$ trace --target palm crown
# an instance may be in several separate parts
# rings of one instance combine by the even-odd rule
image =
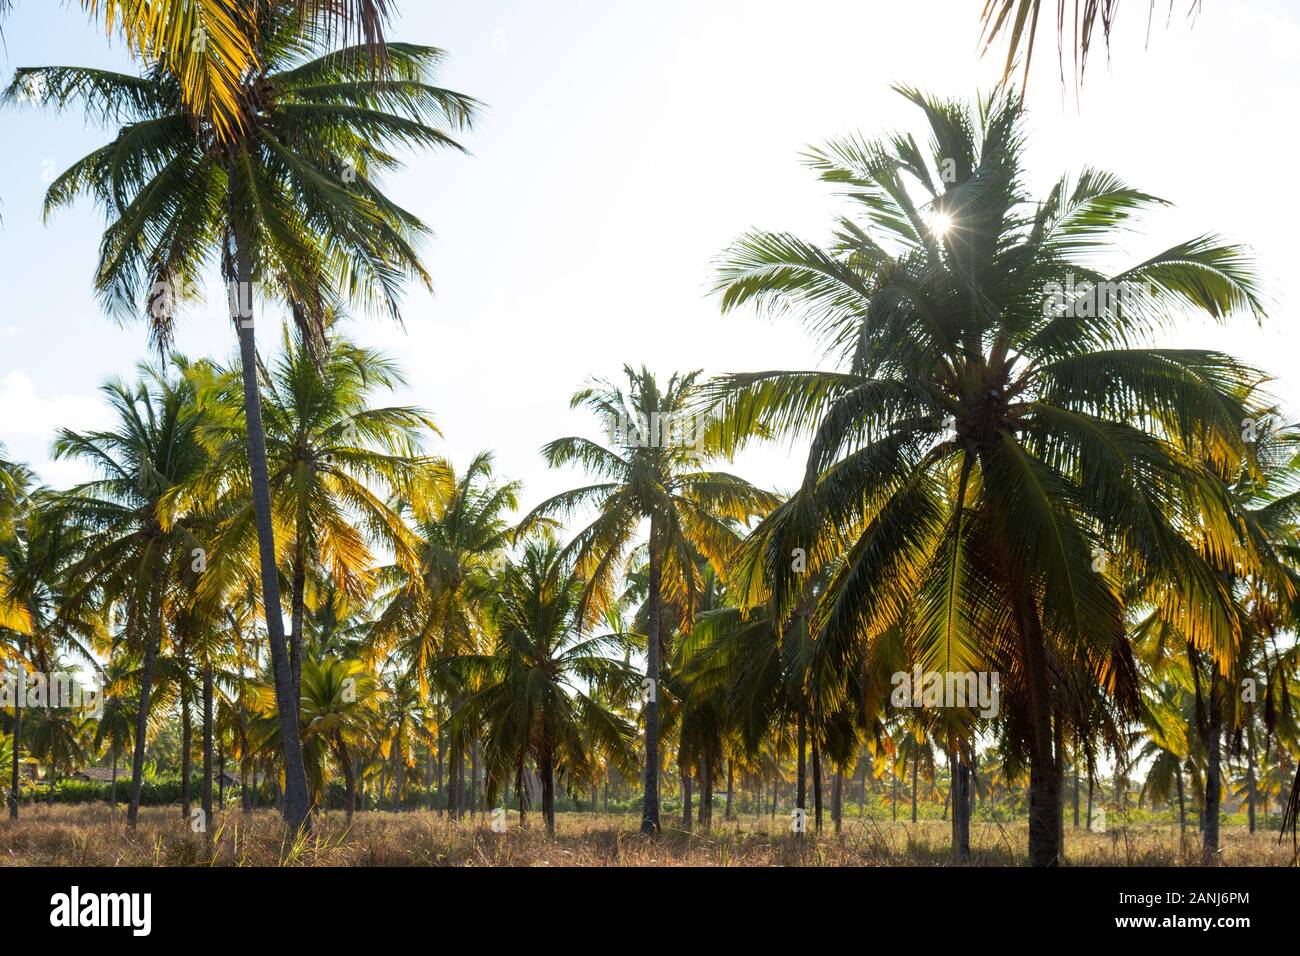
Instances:
[[[1012,721],[1047,753],[1048,715],[1102,687],[1130,707],[1137,704],[1119,594],[1104,570],[1107,555],[1124,561],[1168,609],[1204,637],[1233,623],[1225,593],[1206,557],[1250,559],[1233,527],[1216,473],[1250,458],[1240,422],[1259,412],[1251,397],[1263,376],[1218,352],[1154,348],[1149,344],[1163,324],[1190,308],[1219,319],[1235,311],[1263,314],[1246,253],[1209,236],[1187,241],[1119,272],[1103,272],[1098,256],[1115,230],[1158,200],[1098,170],[1060,179],[1044,201],[1032,204],[1021,186],[1020,102],[1011,96],[989,97],[972,110],[902,90],[926,115],[932,136],[928,156],[910,134],[875,142],[846,139],[809,154],[822,178],[841,187],[864,217],[838,219],[834,245],[825,249],[787,234],[757,233],[741,238],[721,264],[717,285],[727,309],[747,303],[801,313],[839,365],[835,371],[767,372],[727,376],[715,385],[724,444],[734,447],[759,430],[804,434],[811,440],[803,489],[778,515],[757,573],[788,614],[806,597],[806,575],[828,574],[813,615],[813,630],[826,635],[826,654],[902,626],[926,669],[966,671],[1001,669],[1011,676]],[[1048,687],[1047,656],[1057,672],[1078,676]],[[808,549],[806,570],[788,560],[796,547]]]

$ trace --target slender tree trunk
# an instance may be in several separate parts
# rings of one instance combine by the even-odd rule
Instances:
[[[643,812],[640,832],[650,835],[660,832],[659,795],[659,736],[660,730],[659,701],[661,623],[661,579],[662,575],[658,520],[652,516],[650,531],[649,575],[647,604],[648,616],[646,691],[649,697],[644,706],[645,724],[645,759]]]
[[[8,802],[9,819],[19,819],[20,771],[21,729],[22,721],[21,717],[26,698],[25,679],[26,675],[25,664],[25,636],[20,634],[18,645],[18,660],[16,664],[16,694],[12,732],[11,784]]]
[[[1064,738],[1064,729],[1062,716],[1059,712],[1053,717],[1054,733],[1054,745],[1058,801],[1057,826],[1057,836],[1058,858],[1063,863],[1065,859],[1064,821],[1065,773]]]
[[[685,831],[690,832],[693,826],[693,777],[685,758],[682,754],[679,758],[678,768],[682,801],[682,826]]]
[[[911,821],[914,826],[918,821],[918,773],[919,755],[914,753],[911,763]]]
[[[161,641],[163,580],[164,569],[160,557],[154,571],[155,578],[151,592],[150,625],[146,638],[141,670],[140,689],[132,765],[131,795],[128,807],[127,826],[134,829],[137,824],[143,770],[148,714],[156,656]]]
[[[727,795],[724,808],[724,820],[729,821],[732,819],[733,798],[734,784],[734,762],[728,758],[727,763]]]
[[[1073,828],[1078,829],[1080,825],[1080,783],[1077,752],[1077,747],[1073,764]]]
[[[1254,737],[1252,728],[1248,726],[1246,731],[1247,767],[1247,797],[1249,833],[1254,834],[1256,827],[1256,767]]]
[[[796,813],[800,819],[800,826],[796,831],[797,838],[802,839],[806,828],[806,777],[807,773],[806,760],[807,731],[804,711],[801,707],[797,719],[797,776],[795,802]]]
[[[470,777],[471,783],[469,803],[469,811],[472,816],[482,809],[480,772],[479,763],[479,741],[476,733],[471,741],[470,753],[471,759],[471,772]]]
[[[543,812],[545,819],[548,837],[554,837],[555,831],[555,804],[553,761],[550,751],[544,754],[540,769],[542,781]]]
[[[298,830],[309,826],[310,806],[297,717],[298,703],[286,650],[272,519],[267,460],[257,376],[257,361],[252,314],[241,315],[242,309],[236,308],[233,317],[238,331],[248,443],[251,491],[257,534],[264,611],[266,619],[285,771],[284,820],[291,830]],[[237,289],[231,300],[251,303],[253,273],[251,251],[241,229],[234,228]],[[136,746],[143,761],[142,739]]]
[[[1180,761],[1175,775],[1177,790],[1180,832],[1180,836],[1185,833],[1186,825],[1185,792],[1183,778],[1183,770]]]
[[[1091,832],[1093,817],[1093,792],[1094,788],[1092,767],[1089,767],[1087,797],[1087,829]]]
[[[1213,865],[1218,862],[1221,794],[1222,712],[1222,680],[1215,665],[1211,662],[1208,725],[1206,784],[1205,801],[1205,823],[1203,843],[1203,857],[1205,865]]]
[[[700,768],[701,778],[700,822],[703,829],[707,831],[711,829],[713,798],[713,767],[711,755],[706,751]]]
[[[203,774],[201,799],[206,833],[210,834],[214,818],[213,813],[213,709],[214,679],[213,670],[210,664],[204,668],[203,681],[203,706],[202,723],[203,745]]]
[[[116,745],[114,745],[111,750],[112,768],[110,794],[110,804],[112,809],[116,810],[117,798],[118,753]]]
[[[182,752],[181,785],[182,817],[187,823],[191,820],[192,798],[191,786],[192,768],[192,727],[189,696],[182,690],[181,705]]]
[[[823,794],[819,740],[814,736],[811,747],[811,754],[814,800],[815,831],[820,834],[823,827]]]
[[[356,803],[356,777],[353,759],[341,734],[336,734],[336,744],[339,752],[340,762],[344,768],[346,792],[345,802],[346,822],[350,826],[353,820]]]
[[[953,813],[953,849],[955,858],[960,862],[968,861],[970,857],[970,820],[972,805],[971,797],[972,785],[971,768],[961,742],[956,745],[952,759],[952,775],[953,779],[951,798]]]
[[[831,813],[834,830],[837,835],[842,834],[843,802],[844,776],[842,768],[838,766],[834,770],[831,798]]]

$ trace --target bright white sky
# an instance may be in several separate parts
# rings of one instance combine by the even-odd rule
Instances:
[[[578,475],[547,471],[537,450],[563,433],[595,434],[594,423],[566,404],[588,375],[616,375],[624,362],[711,372],[807,367],[817,356],[795,326],[742,315],[724,317],[705,293],[712,258],[747,227],[789,229],[820,240],[838,204],[797,160],[804,146],[857,130],[872,135],[915,123],[914,110],[888,89],[896,81],[959,97],[989,87],[1001,70],[998,56],[977,59],[978,1],[934,0],[891,3],[840,0],[483,0],[458,3],[405,0],[391,38],[439,45],[451,53],[441,81],[489,104],[476,130],[464,139],[473,156],[422,155],[390,183],[392,195],[435,227],[428,260],[438,294],[410,290],[404,330],[379,320],[355,323],[355,337],[401,357],[411,381],[406,400],[429,408],[447,436],[440,448],[460,463],[485,446],[496,450],[501,473],[525,481],[525,505],[578,482]],[[1240,322],[1227,332],[1190,325],[1169,344],[1225,346],[1272,371],[1291,408],[1300,407],[1292,313],[1300,294],[1292,267],[1300,258],[1294,191],[1286,187],[1296,157],[1295,104],[1300,101],[1300,17],[1288,0],[1208,0],[1194,27],[1183,20],[1181,0],[1170,29],[1155,28],[1144,51],[1145,5],[1131,2],[1134,18],[1122,23],[1110,68],[1099,54],[1077,103],[1056,79],[1055,38],[1043,33],[1031,91],[1031,168],[1040,194],[1063,170],[1098,165],[1178,204],[1126,249],[1136,257],[1205,231],[1218,231],[1256,247],[1276,309],[1264,331]],[[48,444],[57,426],[90,428],[107,421],[95,389],[109,375],[128,374],[146,351],[142,327],[119,328],[99,313],[90,284],[102,219],[87,202],[42,226],[39,212],[45,179],[110,137],[72,113],[58,118],[29,109],[0,112],[0,265],[5,307],[0,313],[0,442],[57,486],[86,476],[80,465],[48,461]],[[87,23],[77,4],[21,0],[6,25],[0,68],[68,63],[123,67],[126,56]],[[735,469],[761,485],[789,487],[800,471],[797,453],[774,449],[742,459]],[[208,319],[183,326],[177,344],[186,354],[228,356],[234,345],[229,322]],[[278,338],[262,323],[264,349]]]

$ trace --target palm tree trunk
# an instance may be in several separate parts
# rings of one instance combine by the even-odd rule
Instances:
[[[711,754],[706,750],[701,769],[701,784],[700,821],[703,829],[707,831],[711,829],[713,803],[713,781],[714,771]]]
[[[1043,635],[1033,597],[1023,589],[1018,575],[1008,562],[1006,570],[1017,617],[1030,715],[1029,864],[1036,867],[1052,867],[1060,864],[1059,846],[1061,805],[1059,790],[1059,772],[1053,751],[1052,709]]]
[[[641,829],[642,834],[652,835],[660,832],[659,791],[659,736],[660,730],[659,703],[662,557],[660,551],[658,520],[652,516],[650,531],[649,576],[647,605],[648,617],[646,687],[649,697],[645,704],[645,760],[643,806]]]
[[[806,752],[807,732],[804,712],[801,707],[797,717],[797,774],[795,807],[799,825],[796,831],[796,837],[802,840],[806,827],[806,804],[805,800],[806,782]]]
[[[724,810],[724,820],[728,821],[732,819],[733,798],[734,784],[734,764],[732,760],[727,760],[727,795]]]
[[[1064,861],[1064,807],[1065,785],[1064,730],[1064,724],[1062,716],[1059,712],[1054,715],[1053,721],[1054,729],[1054,746],[1058,802],[1057,825],[1057,836],[1058,856],[1059,860]]]
[[[679,757],[679,778],[681,782],[682,810],[682,824],[685,831],[690,832],[692,828],[693,777],[684,757]]]
[[[1182,766],[1180,761],[1176,768],[1175,777],[1176,781],[1179,813],[1180,836],[1185,833],[1186,825],[1185,792],[1184,787]]]
[[[1246,731],[1247,767],[1247,794],[1249,831],[1252,835],[1256,829],[1256,766],[1254,736],[1252,728],[1248,726]]]
[[[116,744],[111,749],[112,768],[110,794],[110,802],[111,808],[116,809],[117,793],[117,784],[118,756]]]
[[[482,810],[482,804],[480,799],[481,787],[479,761],[479,742],[477,732],[472,739],[470,748],[471,764],[469,806],[469,811],[472,817],[477,811]]]
[[[156,655],[161,642],[163,581],[164,568],[159,558],[153,572],[155,579],[152,586],[149,632],[146,636],[141,671],[140,690],[133,755],[131,793],[128,809],[127,826],[134,829],[137,824],[142,780],[148,713]]]
[[[821,766],[819,743],[818,738],[814,735],[811,749],[815,823],[815,831],[820,834],[823,826],[823,800]]]
[[[336,744],[338,749],[340,760],[344,770],[346,791],[345,804],[346,820],[349,825],[352,823],[356,804],[356,776],[352,757],[341,734],[336,734]]]
[[[844,775],[842,767],[837,766],[834,771],[831,799],[831,814],[835,832],[838,835],[842,833],[843,805]]]
[[[191,817],[192,798],[191,787],[192,765],[192,730],[189,695],[182,688],[181,705],[181,727],[182,731],[181,778],[182,819],[188,823]]]
[[[918,821],[918,772],[919,754],[913,754],[911,770],[911,822],[915,825]]]
[[[542,777],[543,812],[548,836],[554,837],[555,831],[555,821],[553,757],[548,750],[544,755],[539,769]]]
[[[19,819],[19,809],[20,765],[19,757],[21,746],[21,714],[25,700],[25,636],[19,634],[16,686],[16,693],[12,731],[11,780],[11,786],[8,801],[8,810],[10,819]]]
[[[1077,747],[1073,764],[1073,828],[1077,829],[1080,824],[1080,784],[1078,764]]]
[[[201,797],[206,832],[210,833],[214,818],[212,794],[213,774],[213,684],[214,678],[212,666],[208,664],[204,669],[203,680],[203,706],[202,723],[203,745],[203,775]]]
[[[309,827],[309,799],[297,717],[298,705],[287,655],[273,531],[266,450],[257,375],[257,359],[252,315],[240,315],[237,307],[232,315],[238,330],[248,443],[251,488],[258,543],[263,603],[267,626],[285,771],[285,794],[283,812],[285,823],[294,831]],[[253,268],[250,249],[241,229],[234,228],[237,292],[232,298],[237,303],[246,292],[251,297]]]
[[[1221,693],[1222,683],[1217,666],[1211,664],[1208,723],[1207,760],[1205,794],[1205,820],[1203,844],[1203,862],[1207,865],[1214,865],[1218,862],[1221,791],[1222,713]]]

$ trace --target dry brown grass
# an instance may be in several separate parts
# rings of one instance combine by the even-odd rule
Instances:
[[[295,842],[286,840],[277,815],[268,809],[249,815],[227,810],[212,827],[211,841],[190,831],[177,808],[144,808],[137,831],[126,829],[123,811],[98,806],[26,807],[19,822],[0,820],[0,865],[103,866],[896,866],[951,865],[948,824],[942,821],[904,822],[849,820],[841,837],[828,833],[797,842],[781,819],[719,821],[712,832],[688,834],[672,828],[653,841],[640,837],[634,816],[560,814],[556,839],[549,840],[533,814],[522,830],[512,816],[507,834],[492,833],[487,817],[456,824],[432,812],[360,813],[349,830],[341,813],[323,814],[310,835]],[[1133,826],[1097,834],[1066,827],[1067,856],[1072,865],[1099,866],[1198,865],[1199,845],[1194,831],[1180,844],[1177,827]],[[1292,863],[1291,843],[1278,844],[1276,834],[1224,827],[1222,861],[1226,865],[1281,866]],[[1025,823],[972,825],[972,862],[977,865],[1022,865],[1027,851]]]

